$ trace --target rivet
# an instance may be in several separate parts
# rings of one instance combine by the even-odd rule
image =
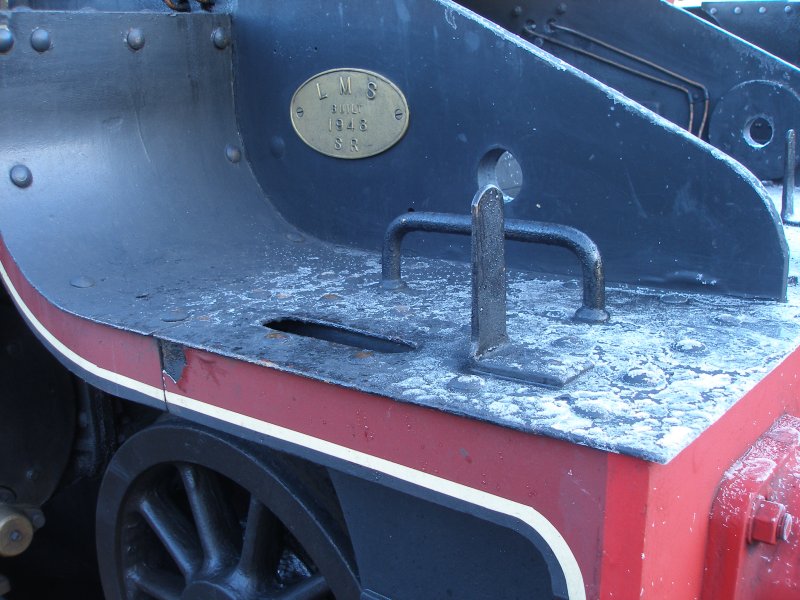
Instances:
[[[230,162],[235,164],[241,161],[242,155],[240,148],[234,145],[230,144],[225,147],[225,154],[227,158]]]
[[[766,7],[762,6],[758,9],[759,14],[765,14],[767,11]]]
[[[718,11],[719,10],[715,7],[711,7],[709,11],[711,15],[716,15]]]
[[[457,392],[468,393],[481,391],[485,385],[485,380],[479,376],[471,375],[463,375],[452,378],[447,385],[448,389]]]
[[[70,281],[70,285],[77,288],[89,288],[94,286],[96,282],[92,279],[88,277],[84,276],[79,276],[74,278]]]
[[[12,32],[6,27],[2,27],[0,30],[0,53],[5,53],[9,52],[12,48],[14,44],[14,37]]]
[[[648,388],[663,388],[665,381],[665,376],[663,372],[660,368],[653,366],[644,367],[637,366],[630,369],[624,374],[622,379],[626,384],[637,387]]]
[[[35,28],[31,34],[30,38],[30,42],[33,49],[40,53],[42,53],[50,49],[52,42],[50,32],[41,28]]]
[[[792,12],[792,8],[790,5],[786,5],[784,8],[784,12],[787,14],[791,13]]]
[[[28,188],[32,183],[32,174],[29,168],[23,165],[14,165],[10,171],[10,179],[18,188]]]
[[[305,241],[305,237],[302,235],[296,232],[290,232],[286,234],[286,238],[290,241],[296,243],[301,243]]]
[[[562,14],[566,13],[567,9],[567,7],[566,3],[560,3],[557,8],[557,12],[558,14]]]
[[[145,43],[145,37],[142,29],[138,28],[133,28],[128,31],[126,38],[127,45],[133,50],[136,51],[140,50],[144,47]]]
[[[230,43],[230,38],[226,30],[221,27],[217,27],[212,33],[212,41],[215,47],[221,50],[227,48]]]
[[[39,470],[35,469],[36,468],[32,468],[27,470],[25,475],[27,480],[32,481],[38,481],[40,474]]]
[[[686,337],[688,338],[683,338],[675,342],[671,345],[671,349],[676,352],[692,355],[701,355],[706,353],[706,347],[701,341]]]
[[[518,5],[513,8],[512,12],[512,16],[514,17],[518,17],[522,15],[523,10],[522,6]]]
[[[738,326],[739,322],[737,318],[733,315],[729,314],[720,314],[712,317],[712,321],[717,324],[725,326]]]
[[[733,9],[733,13],[739,15],[737,14],[741,14],[742,10],[742,8],[738,6]]]
[[[689,297],[685,295],[677,293],[668,293],[662,295],[659,299],[661,303],[672,305],[684,305],[689,304]]]
[[[175,309],[168,312],[161,316],[161,321],[169,323],[185,321],[188,317],[188,314],[184,311],[179,309]]]

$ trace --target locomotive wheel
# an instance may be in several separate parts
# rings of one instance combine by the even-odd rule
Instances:
[[[359,585],[340,547],[323,524],[324,514],[297,489],[292,489],[276,469],[265,460],[260,451],[211,431],[173,421],[153,426],[139,433],[123,445],[111,461],[100,490],[97,519],[97,546],[103,590],[108,599],[143,600],[275,600],[348,599],[360,597]]]

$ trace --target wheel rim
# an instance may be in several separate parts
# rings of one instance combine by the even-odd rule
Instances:
[[[203,430],[182,426],[158,426],[137,435],[123,446],[112,461],[102,487],[98,504],[98,552],[105,595],[128,600],[321,600],[358,597],[356,580],[344,555],[310,504],[266,463],[237,442]]]

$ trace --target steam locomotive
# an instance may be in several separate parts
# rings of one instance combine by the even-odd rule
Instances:
[[[661,1],[405,0],[13,0],[0,4],[0,168],[7,174],[0,185],[0,349],[0,595],[22,599],[24,577],[45,577],[78,555],[48,535],[86,510],[104,596],[109,599],[206,600],[335,598],[341,600],[539,599],[784,600],[800,595],[800,392],[799,218],[794,207],[800,103],[800,70],[757,46],[770,30],[735,26],[762,18],[793,22],[800,9],[796,2],[718,3],[688,11]]]

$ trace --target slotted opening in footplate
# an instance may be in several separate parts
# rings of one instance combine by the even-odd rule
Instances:
[[[277,331],[343,345],[359,349],[388,354],[404,353],[416,350],[416,344],[397,339],[357,330],[337,324],[298,318],[281,318],[264,323],[265,327]]]

